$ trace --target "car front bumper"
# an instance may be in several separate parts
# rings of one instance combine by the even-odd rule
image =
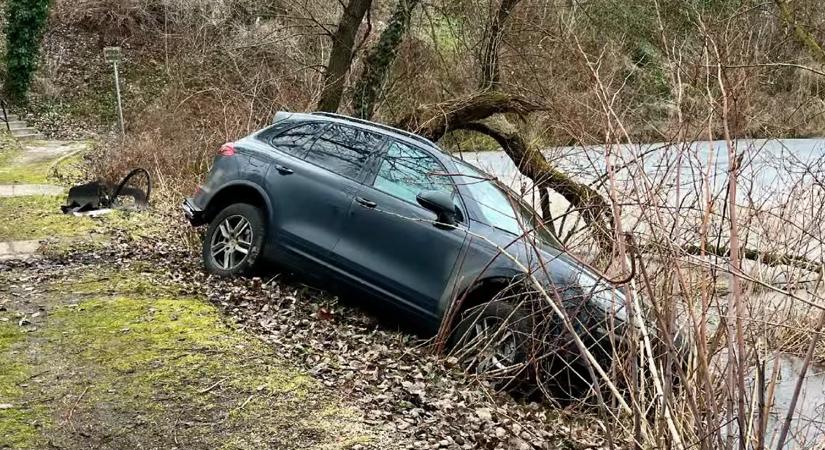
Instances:
[[[195,206],[191,198],[186,198],[184,201],[182,206],[184,211],[185,216],[192,226],[197,226],[202,225],[206,223],[204,211],[199,208]]]

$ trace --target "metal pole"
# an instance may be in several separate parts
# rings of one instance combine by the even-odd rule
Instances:
[[[114,69],[114,75],[116,91],[118,112],[120,130],[121,130],[122,137],[125,137],[125,128],[123,114],[120,89],[119,82],[119,77],[118,64],[115,60],[113,63]]]

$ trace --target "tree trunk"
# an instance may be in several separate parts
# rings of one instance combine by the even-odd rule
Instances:
[[[589,226],[594,238],[601,249],[613,251],[613,217],[608,204],[597,191],[585,184],[577,182],[551,165],[539,150],[528,145],[515,126],[505,119],[501,117],[498,121],[493,119],[481,122],[471,122],[463,124],[461,128],[482,133],[493,138],[516,165],[520,173],[533,180],[541,195],[546,197],[548,189],[557,192],[576,208]],[[542,212],[545,220],[552,220],[548,204],[542,203]]]
[[[485,32],[484,45],[480,60],[481,66],[481,89],[497,89],[500,82],[499,47],[502,40],[503,29],[512,11],[521,0],[503,0],[496,15],[492,20],[490,25]]]
[[[335,32],[332,37],[332,47],[324,75],[324,87],[318,105],[319,111],[337,112],[341,101],[346,76],[352,63],[354,41],[361,23],[366,13],[370,8],[372,0],[350,0],[345,9]]]
[[[353,100],[356,116],[363,119],[371,119],[374,113],[377,102],[383,90],[384,84],[398,53],[398,48],[409,28],[412,12],[420,0],[398,0],[395,10],[389,21],[387,28],[381,34],[378,42],[372,49],[366,59],[362,73],[354,88]]]
[[[464,124],[485,119],[493,115],[501,113],[515,113],[521,115],[544,109],[543,105],[532,101],[522,96],[495,91],[487,91],[463,98],[452,99],[442,103],[421,106],[407,116],[397,122],[396,126],[416,132],[434,141],[441,139],[447,132],[462,128]]]
[[[803,27],[794,17],[787,0],[775,0],[781,14],[783,20],[789,27],[793,28],[794,32],[798,41],[807,48],[814,59],[821,64],[825,65],[825,50],[820,43],[816,40],[815,36]]]

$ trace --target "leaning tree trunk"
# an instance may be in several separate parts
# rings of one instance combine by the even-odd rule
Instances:
[[[411,130],[435,141],[452,131],[463,130],[475,131],[492,137],[518,168],[519,172],[532,180],[540,191],[554,190],[579,210],[583,218],[593,232],[595,240],[603,250],[612,251],[612,216],[608,204],[598,192],[589,186],[574,180],[551,165],[537,148],[529,146],[516,127],[500,114],[510,113],[521,116],[544,109],[542,105],[520,96],[496,91],[488,91],[469,97],[420,107],[397,123],[397,127]],[[545,203],[542,213],[549,219],[549,208]]]
[[[398,0],[395,10],[389,21],[387,28],[381,34],[379,40],[367,56],[361,76],[354,86],[353,101],[356,116],[363,119],[371,119],[374,113],[376,105],[384,86],[386,79],[398,53],[398,49],[409,27],[413,10],[420,0]]]
[[[370,8],[372,0],[351,0],[346,6],[337,28],[332,37],[332,47],[329,59],[324,74],[324,87],[318,105],[319,110],[329,112],[337,112],[341,101],[346,75],[352,63],[354,41],[361,23],[366,13]]]
[[[538,148],[529,145],[516,126],[502,114],[495,118],[482,121],[469,121],[455,125],[456,129],[472,130],[492,137],[514,162],[521,174],[531,179],[539,191],[540,202],[544,221],[548,224],[551,231],[555,233],[549,200],[549,190],[555,191],[577,208],[590,229],[596,242],[605,255],[609,256],[613,249],[613,221],[611,211],[603,197],[594,189],[584,184],[577,182],[551,165]],[[501,88],[500,59],[500,46],[508,19],[520,0],[502,0],[485,34],[485,41],[481,61],[481,72],[480,89],[493,92]]]
[[[798,41],[807,48],[811,56],[820,64],[825,64],[825,50],[821,44],[817,41],[816,37],[801,24],[797,20],[792,12],[787,0],[775,0],[783,20],[789,27],[793,28],[794,33]]]

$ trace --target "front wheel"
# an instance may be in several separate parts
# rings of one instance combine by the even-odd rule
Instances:
[[[532,320],[528,312],[522,307],[500,300],[494,300],[463,311],[460,321],[456,327],[451,339],[452,353],[467,370],[485,378],[498,389],[509,390],[522,386],[528,377],[529,344],[533,330]]]
[[[260,209],[252,205],[241,203],[236,203],[227,207],[214,217],[207,230],[203,243],[203,258],[206,269],[211,273],[221,276],[234,276],[250,274],[257,268],[265,236],[264,218]]]

